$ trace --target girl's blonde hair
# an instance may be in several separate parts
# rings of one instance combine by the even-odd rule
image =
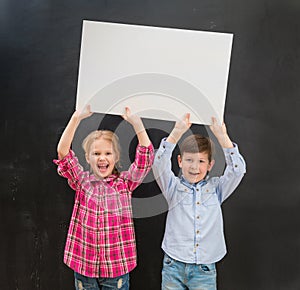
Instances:
[[[90,134],[86,136],[82,143],[82,146],[86,154],[90,154],[91,146],[95,140],[102,138],[105,140],[112,142],[113,151],[115,155],[115,166],[112,173],[114,174],[118,174],[121,167],[120,162],[120,158],[121,152],[119,139],[117,135],[113,132],[109,130],[97,130],[90,133]]]

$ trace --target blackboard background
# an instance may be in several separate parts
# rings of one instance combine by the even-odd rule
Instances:
[[[85,0],[34,0],[30,1],[2,0],[0,4],[1,111],[0,118],[1,141],[0,186],[0,289],[73,289],[73,273],[62,262],[64,244],[73,201],[73,194],[63,179],[57,176],[52,160],[56,155],[56,145],[62,131],[75,107],[75,102],[81,35],[82,19],[234,33],[234,40],[225,115],[228,130],[233,139],[239,143],[240,149],[247,161],[247,175],[235,193],[223,206],[228,254],[218,265],[218,282],[220,290],[239,290],[300,289],[300,221],[299,216],[300,202],[299,159],[298,154],[300,146],[299,129],[300,97],[300,3],[295,0],[254,0],[250,1],[230,0],[184,0]],[[139,265],[131,274],[131,290],[160,290],[160,275],[162,254],[160,247],[164,227],[165,213],[151,217],[135,220],[139,260]],[[156,186],[152,184],[139,190],[136,194],[155,195]],[[157,147],[160,135],[149,132]],[[111,124],[120,120],[112,117]]]

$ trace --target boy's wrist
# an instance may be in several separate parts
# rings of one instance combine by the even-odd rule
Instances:
[[[222,148],[233,148],[234,146],[231,140],[227,134],[223,134],[225,135],[218,136],[217,139],[220,144]]]
[[[183,133],[182,131],[176,128],[174,128],[169,135],[168,140],[169,141],[171,141],[173,143],[177,143],[180,139],[182,137]],[[173,140],[170,140],[171,139]]]

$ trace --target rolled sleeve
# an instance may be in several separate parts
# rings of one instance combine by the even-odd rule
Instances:
[[[70,149],[69,153],[63,158],[59,160],[60,159],[54,159],[53,161],[58,167],[57,166],[57,171],[59,175],[65,178],[67,178],[69,184],[72,189],[76,190],[81,181],[85,178],[83,169],[81,165],[79,164],[78,159],[75,155],[75,153]]]
[[[230,196],[239,184],[243,177],[246,172],[246,164],[244,159],[239,152],[237,144],[233,143],[235,147],[231,148],[223,148],[225,156],[226,166],[224,173],[220,178],[218,189],[220,201],[222,202]]]
[[[235,143],[233,143],[234,147],[232,148],[223,148],[224,153],[225,157],[226,165],[231,168],[232,168],[232,171],[238,175],[240,174],[244,174],[246,171],[246,164],[244,159],[240,153],[239,152],[238,145]]]
[[[129,190],[132,191],[140,184],[141,184],[143,180],[150,170],[152,166],[154,158],[154,149],[152,143],[148,146],[143,146],[139,144],[138,145],[136,149],[136,153],[134,162],[131,165],[128,171],[123,173],[125,178],[129,180],[128,181]]]

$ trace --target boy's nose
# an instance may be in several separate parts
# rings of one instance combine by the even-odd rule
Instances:
[[[198,163],[194,162],[191,164],[191,168],[196,169],[197,168],[197,164]]]

